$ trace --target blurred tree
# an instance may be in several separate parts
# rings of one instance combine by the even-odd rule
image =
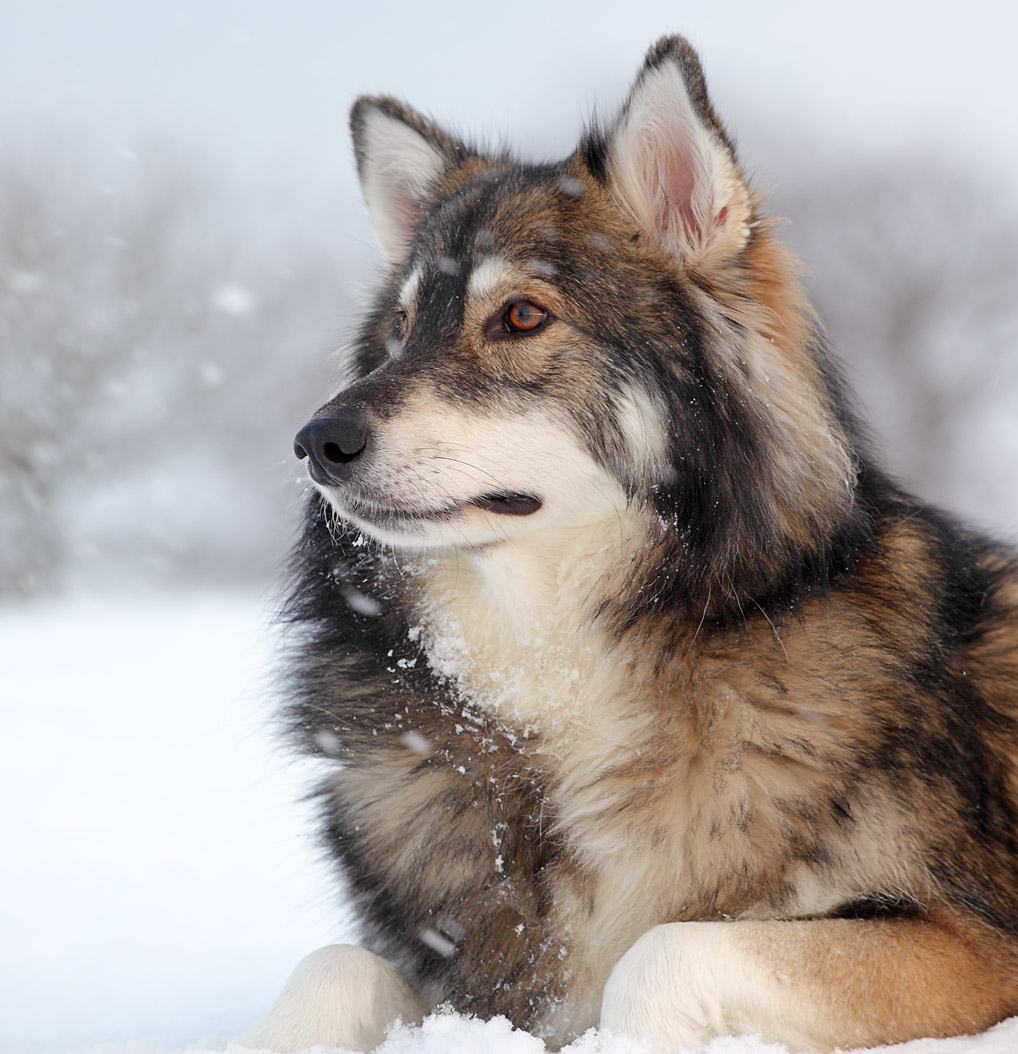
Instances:
[[[63,583],[71,563],[78,578],[102,579],[109,570],[180,580],[226,580],[263,575],[285,548],[286,511],[294,498],[281,484],[297,475],[290,465],[290,438],[320,394],[324,355],[349,300],[340,260],[330,245],[233,204],[199,167],[156,154],[151,165],[135,163],[120,186],[103,185],[82,166],[7,160],[0,175],[0,592],[33,593]],[[318,233],[321,226],[309,221],[302,229]]]

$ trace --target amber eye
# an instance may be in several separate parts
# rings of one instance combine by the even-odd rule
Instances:
[[[532,333],[539,329],[545,324],[549,317],[548,311],[533,302],[522,300],[509,305],[503,315],[506,328],[509,332],[526,333]]]

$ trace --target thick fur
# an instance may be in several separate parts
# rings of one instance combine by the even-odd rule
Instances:
[[[319,485],[309,504],[289,609],[295,636],[289,723],[302,748],[337,763],[319,791],[325,835],[364,919],[367,947],[393,965],[361,970],[350,950],[336,949],[299,996],[343,1019],[357,985],[378,1020],[299,1031],[278,1008],[254,1036],[283,1049],[312,1041],[371,1045],[390,1017],[411,1019],[440,1002],[480,1016],[503,1014],[558,1047],[594,1024],[652,1037],[663,1050],[731,1032],[754,1033],[809,1051],[977,1031],[1018,1010],[1018,566],[1010,551],[963,529],[894,486],[872,459],[788,253],[779,245],[710,103],[696,53],[679,37],[654,46],[620,115],[560,164],[534,166],[472,150],[392,98],[361,98],[351,116],[358,166],[390,269],[358,336],[353,383],[323,408],[297,440]],[[513,330],[506,312],[521,300],[548,313],[534,332]]]

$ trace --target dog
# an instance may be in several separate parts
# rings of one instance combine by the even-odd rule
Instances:
[[[295,440],[315,486],[295,558],[288,728],[303,750],[333,763],[318,791],[324,834],[364,924],[364,947],[329,946],[306,959],[248,1043],[284,1051],[320,1044],[372,1050],[393,1021],[416,1022],[439,1004],[482,1017],[502,1015],[557,1049],[593,1026],[648,1039],[662,1052],[729,1034],[758,1034],[798,1051],[824,1051],[980,1031],[1018,1010],[1018,563],[1012,553],[912,498],[879,468],[798,278],[710,100],[697,54],[682,37],[654,44],[616,120],[589,130],[565,162],[533,165],[474,149],[391,97],[359,98],[350,119],[359,175],[389,269],[357,335],[352,382],[314,415]]]

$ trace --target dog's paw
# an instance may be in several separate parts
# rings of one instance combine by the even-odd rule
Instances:
[[[320,1045],[358,1051],[372,1051],[384,1040],[387,1027],[397,1019],[409,1024],[419,1024],[425,1010],[415,993],[392,966],[371,953],[352,945],[332,945],[317,950],[303,959],[292,973],[278,999],[260,1023],[241,1040],[245,1047],[282,1052],[294,1052]]]

